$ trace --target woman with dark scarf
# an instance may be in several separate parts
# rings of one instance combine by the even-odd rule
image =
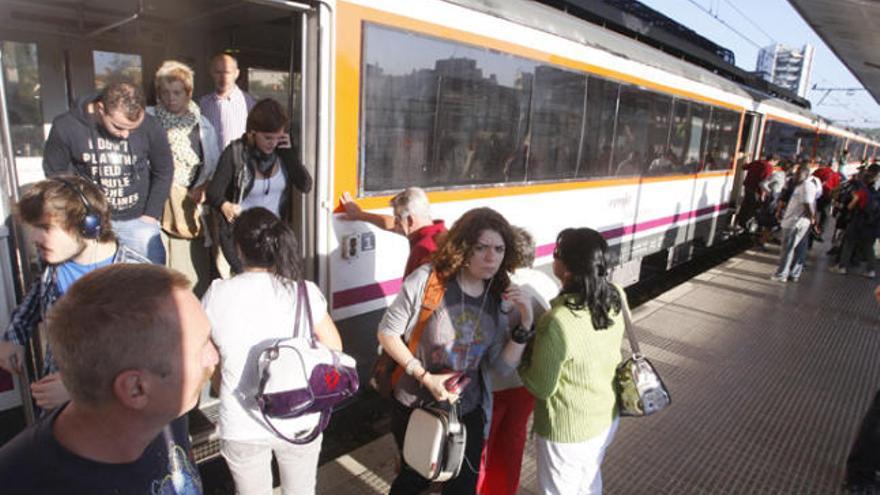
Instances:
[[[291,186],[304,193],[311,192],[312,178],[291,147],[288,131],[289,120],[285,111],[277,101],[268,98],[258,101],[248,115],[245,134],[240,138],[231,142],[222,153],[215,173],[206,192],[208,203],[219,211],[218,238],[221,250],[233,273],[241,273],[242,267],[232,239],[232,225],[241,212],[254,207],[264,207],[286,222],[291,218]]]

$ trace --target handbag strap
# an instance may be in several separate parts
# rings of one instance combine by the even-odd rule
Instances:
[[[446,290],[445,284],[440,279],[436,272],[432,269],[426,284],[419,316],[416,325],[408,342],[407,346],[411,354],[415,355],[422,334],[431,316],[441,302]],[[398,365],[392,374],[391,381],[392,389],[401,377],[404,371],[403,367]]]
[[[321,411],[320,418],[318,423],[309,434],[304,437],[296,437],[292,438],[285,435],[279,431],[271,421],[265,412],[261,409],[262,415],[265,421],[272,430],[281,438],[293,444],[301,445],[309,443],[316,439],[326,428],[329,424],[331,415],[329,410]]]
[[[631,351],[633,355],[639,355],[641,354],[639,346],[634,334],[634,326],[632,322],[631,314],[624,291],[620,288],[621,302],[621,311],[623,312],[625,327],[625,333],[630,345]]]
[[[315,345],[315,338],[311,311],[309,299],[307,293],[307,283],[302,279],[297,282],[297,297],[295,322],[293,336],[298,337],[304,336],[300,326],[301,320],[301,316],[305,315],[305,320],[304,325],[308,327],[308,338],[313,348]]]

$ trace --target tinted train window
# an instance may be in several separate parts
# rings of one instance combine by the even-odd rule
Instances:
[[[361,116],[359,151],[362,194],[383,194],[414,185],[428,188],[611,176],[666,175],[700,170],[709,146],[711,106],[679,100],[674,107],[672,96],[491,50],[366,23],[363,33]],[[728,168],[739,126],[739,113],[719,109],[711,148],[712,168]]]
[[[803,128],[780,122],[768,120],[765,127],[764,138],[761,155],[773,154],[782,159],[796,159],[800,157],[805,157],[809,158],[812,151],[813,142],[815,135],[812,130]]]
[[[865,154],[865,144],[861,142],[853,140],[850,140],[847,148],[848,150],[849,161],[861,161]]]
[[[702,168],[704,151],[708,148],[709,132],[709,121],[711,110],[709,106],[698,103],[680,99],[675,99],[674,113],[670,136],[670,160],[674,161],[680,173],[694,173]]]
[[[824,163],[831,163],[839,154],[839,150],[841,150],[845,139],[829,134],[819,134],[818,137],[815,159]]]
[[[129,82],[139,87],[143,87],[143,81],[142,60],[140,55],[101,51],[95,50],[93,53],[93,59],[95,78],[95,87],[99,90],[104,88],[109,82],[118,81],[124,81]]]
[[[584,107],[587,89],[587,75],[581,74],[548,66],[541,66],[536,68],[534,80],[533,106],[531,122],[532,129],[531,144],[527,175],[528,179],[566,179],[575,177],[581,140],[584,132]]]
[[[582,158],[576,173],[576,177],[592,177],[613,175],[611,164],[614,129],[617,110],[618,92],[620,87],[618,83],[595,77],[590,77],[588,82],[586,126],[581,153]]]
[[[378,192],[395,190],[414,185],[425,187],[517,181],[524,179],[530,92],[536,64],[528,60],[487,50],[367,24],[364,29],[363,84],[361,137],[361,158],[365,191]]]
[[[671,103],[671,97],[655,93],[631,86],[621,85],[620,92],[617,123],[614,147],[614,174],[619,176],[638,175],[645,173],[656,175],[674,173],[673,164],[664,159],[667,147],[669,135],[669,119]]]
[[[731,168],[736,146],[740,121],[740,114],[729,110],[713,107],[710,121],[709,142],[703,160],[703,166],[701,170],[725,170]]]
[[[43,144],[45,139],[41,106],[41,86],[39,74],[37,44],[3,41],[0,45],[3,55],[3,70],[14,159],[19,186],[44,179],[42,167]]]

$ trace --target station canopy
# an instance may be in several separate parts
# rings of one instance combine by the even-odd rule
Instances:
[[[880,24],[880,0],[789,0],[789,2],[871,94],[880,104],[880,38],[876,29]]]

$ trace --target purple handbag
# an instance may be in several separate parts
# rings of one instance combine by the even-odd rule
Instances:
[[[313,332],[311,312],[304,280],[297,283],[297,304],[293,338],[279,340],[258,355],[258,374],[260,381],[256,401],[265,421],[278,436],[294,444],[304,444],[313,441],[327,427],[334,406],[357,393],[359,385],[355,359],[348,355],[330,349],[316,340]],[[301,425],[303,421],[284,421],[312,414],[320,414],[318,424],[312,429],[297,429],[295,425]],[[304,324],[300,324],[304,312],[306,317]],[[285,424],[289,422],[295,431],[286,431],[292,429]],[[301,331],[305,327],[308,333]]]

